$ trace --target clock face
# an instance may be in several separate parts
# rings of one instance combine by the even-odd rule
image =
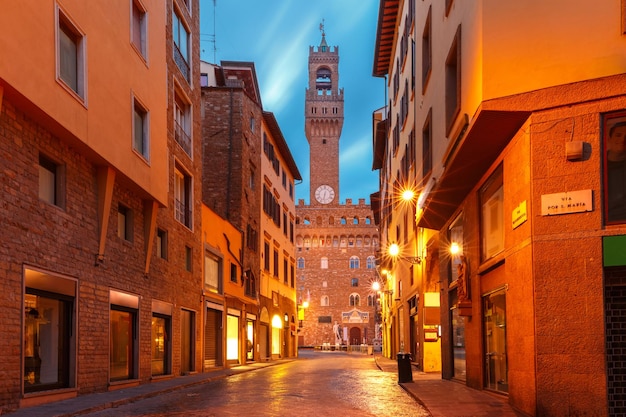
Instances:
[[[327,204],[334,200],[335,193],[333,189],[333,188],[327,185],[322,185],[316,189],[315,193],[315,197],[317,201],[323,204]]]

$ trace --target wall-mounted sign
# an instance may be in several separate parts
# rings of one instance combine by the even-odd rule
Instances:
[[[512,212],[512,228],[514,229],[522,224],[527,221],[527,213],[526,200],[522,201]]]
[[[581,190],[577,191],[541,195],[542,216],[584,212],[589,211],[593,211],[593,199],[592,190]]]

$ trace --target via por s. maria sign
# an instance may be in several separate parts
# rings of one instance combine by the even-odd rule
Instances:
[[[593,211],[593,200],[592,189],[587,190],[583,190],[550,194],[542,195],[541,198],[541,213],[543,216],[575,213]]]

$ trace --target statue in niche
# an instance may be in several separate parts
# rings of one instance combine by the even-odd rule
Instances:
[[[469,275],[467,258],[462,254],[460,258],[461,262],[457,266],[457,291],[458,301],[457,305],[459,316],[472,316],[472,305],[469,292]]]
[[[457,266],[457,288],[458,299],[459,303],[470,300],[469,299],[468,289],[467,264],[466,256],[462,255],[460,257],[461,262]]]

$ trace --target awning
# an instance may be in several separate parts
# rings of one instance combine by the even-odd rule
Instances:
[[[440,230],[449,219],[486,171],[493,163],[531,114],[531,111],[489,110],[481,110],[477,115],[458,145],[453,154],[449,156],[449,160],[442,176],[436,179],[436,185],[429,194],[425,202],[422,214],[418,221],[418,226],[435,230]]]

